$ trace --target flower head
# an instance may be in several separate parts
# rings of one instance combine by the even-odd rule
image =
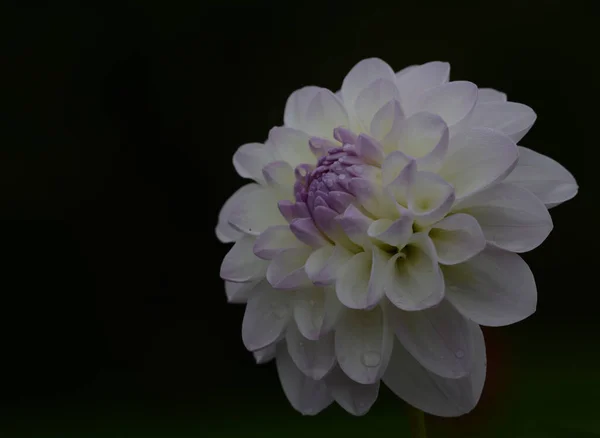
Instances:
[[[499,326],[515,323],[535,312],[537,295],[533,274],[518,254],[538,247],[553,229],[548,209],[573,197],[578,190],[573,175],[552,159],[517,144],[535,122],[536,114],[525,105],[507,101],[505,94],[463,81],[449,82],[449,65],[439,61],[411,67],[396,73],[380,59],[365,59],[348,73],[338,94],[319,87],[305,87],[291,94],[284,111],[284,126],[273,128],[264,144],[251,143],[241,146],[232,158],[239,175],[256,181],[240,188],[222,207],[216,232],[222,242],[236,242],[223,261],[221,273],[230,302],[248,302],[241,330],[244,343],[259,363],[275,358],[282,387],[292,406],[303,414],[316,414],[335,400],[352,415],[364,415],[376,400],[381,381],[405,401],[426,412],[441,416],[459,416],[475,408],[483,388],[486,368],[485,347],[480,325]]]

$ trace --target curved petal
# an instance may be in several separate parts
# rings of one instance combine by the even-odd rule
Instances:
[[[273,343],[268,346],[258,350],[252,352],[254,357],[257,364],[263,364],[269,362],[275,358],[276,352],[277,343]]]
[[[507,95],[504,93],[491,88],[478,88],[478,97],[477,104],[480,104],[492,102],[507,102]]]
[[[311,286],[312,284],[306,273],[304,266],[308,258],[312,252],[312,248],[308,247],[300,248],[287,249],[278,253],[270,263],[266,272],[266,277],[269,283],[274,287],[278,289],[297,289]]]
[[[365,215],[353,205],[351,203],[343,214],[337,217],[336,220],[344,231],[350,240],[356,244],[364,248],[370,248],[371,244],[367,234],[367,231],[373,220]]]
[[[238,203],[249,193],[261,189],[258,184],[251,183],[241,187],[225,202],[219,213],[218,220],[218,224],[215,231],[219,240],[224,243],[234,242],[243,236],[243,233],[232,227],[227,220]]]
[[[289,354],[286,346],[284,341],[277,346],[276,364],[279,377],[283,390],[291,405],[303,415],[315,415],[320,412],[331,404],[333,400],[323,380],[315,380],[308,377],[297,368]]]
[[[447,62],[434,61],[416,67],[406,71],[399,72],[396,78],[396,83],[400,93],[400,97],[403,108],[408,115],[417,112],[416,107],[420,96],[428,90],[439,86],[448,82],[450,70],[450,66]]]
[[[225,290],[228,302],[237,304],[240,303],[246,303],[250,297],[255,287],[261,280],[249,281],[251,282],[240,283],[225,281]]]
[[[251,351],[261,349],[273,343],[281,337],[290,319],[291,314],[290,309],[290,294],[285,291],[279,291],[272,288],[266,281],[262,281],[255,289],[254,293],[250,298],[246,307],[242,324],[242,339],[246,348]]]
[[[293,192],[294,184],[296,180],[294,172],[290,164],[285,161],[273,161],[263,167],[262,174],[266,183],[275,189],[282,191],[283,196],[281,197],[290,196]]]
[[[237,172],[241,177],[252,179],[260,183],[264,183],[264,178],[262,172],[263,167],[276,159],[273,155],[271,150],[264,145],[259,143],[249,143],[240,146],[234,154],[233,159],[233,164]]]
[[[277,195],[272,189],[266,188],[250,191],[240,198],[236,200],[228,219],[230,225],[241,232],[251,235],[257,236],[271,226],[280,225],[285,225],[287,222],[279,210],[277,200]]]
[[[373,117],[369,129],[370,133],[377,139],[382,142],[383,150],[387,155],[397,149],[397,141],[396,141],[398,126],[405,117],[399,101],[394,99],[389,101],[378,110]]]
[[[503,179],[513,170],[517,163],[518,157],[518,150],[514,142],[506,136],[490,129],[478,128],[458,133],[453,139],[450,145],[449,152],[439,173],[444,179],[454,186],[456,198],[460,199],[482,190]]]
[[[360,134],[357,139],[355,146],[358,157],[362,159],[366,163],[378,166],[383,162],[384,156],[383,149],[381,145],[374,139],[370,137],[365,134]]]
[[[309,377],[315,380],[319,380],[332,370],[336,363],[334,344],[334,336],[332,332],[321,336],[316,340],[310,340],[304,337],[294,323],[289,325],[286,334],[286,341],[289,354],[299,370]]]
[[[368,292],[371,275],[372,265],[372,255],[368,252],[361,252],[356,254],[340,269],[338,278],[335,283],[336,291],[339,300],[347,307],[354,309],[365,309],[369,307],[368,298]]]
[[[357,416],[365,415],[370,409],[377,399],[379,391],[379,380],[371,384],[360,384],[351,379],[337,366],[325,378],[325,382],[335,401],[345,410],[351,414]]]
[[[297,291],[294,303],[293,315],[299,330],[305,338],[312,340],[317,340],[321,335],[329,332],[337,321],[342,310],[342,305],[337,298],[335,291],[331,288],[314,287]]]
[[[410,71],[414,69],[419,67],[421,65],[416,64],[415,65],[411,65],[404,68],[396,72],[396,79],[397,79]]]
[[[512,183],[528,190],[538,197],[549,208],[560,204],[572,198],[577,194],[578,186],[572,174],[560,164],[551,158],[527,148],[519,146],[519,159],[516,167],[507,177],[504,181]]]
[[[426,226],[435,222],[443,218],[451,209],[455,199],[454,188],[442,178],[435,173],[418,171],[414,176],[412,183],[409,188],[407,198],[409,211],[414,214],[415,220],[419,226]]]
[[[389,329],[380,306],[376,306],[373,310],[367,311],[350,310],[345,313],[336,326],[335,335],[335,347],[338,363],[345,374],[357,383],[370,384],[377,382],[381,376],[385,372],[391,351],[393,340],[393,333]]]
[[[321,89],[313,98],[308,107],[306,117],[306,127],[304,131],[311,135],[333,140],[333,129],[339,126],[349,126],[349,121],[348,114],[341,101],[330,91],[326,89]]]
[[[486,359],[485,344],[482,332],[474,323],[468,322],[475,327],[471,329],[474,362],[471,372],[466,376],[456,379],[446,379],[426,370],[399,342],[395,342],[391,360],[382,380],[392,392],[413,406],[429,414],[444,417],[456,417],[470,412],[478,403],[484,386],[486,374]]]
[[[438,115],[425,112],[419,112],[397,124],[398,127],[396,135],[397,149],[409,156],[418,159],[420,170],[428,170],[423,167],[427,166],[433,170],[442,163],[448,149],[449,135],[449,131],[447,126],[443,119]]]
[[[333,283],[338,276],[339,269],[354,255],[341,245],[326,245],[314,251],[307,260],[305,265],[305,269],[308,276],[315,285],[324,286]]]
[[[492,247],[487,247],[484,251],[466,262],[458,265],[442,267],[446,284],[446,297],[462,314],[476,323],[487,326],[504,326],[523,320],[535,312],[537,301],[537,292],[534,277],[526,263],[516,254]]]
[[[490,128],[503,133],[511,138],[516,143],[524,137],[533,125],[537,117],[534,111],[528,106],[518,103],[496,101],[498,102],[480,103],[479,101],[469,120],[468,125],[472,127],[481,127]]]
[[[461,263],[475,256],[485,248],[486,244],[486,240],[479,224],[475,218],[467,214],[458,213],[447,217],[433,225],[429,233],[431,239],[435,246],[439,264],[452,265]]]
[[[275,257],[278,253],[286,249],[305,247],[304,243],[298,240],[288,225],[280,225],[267,228],[256,240],[253,247],[253,251],[256,256],[266,260],[270,260]]]
[[[253,281],[264,277],[268,263],[254,255],[253,249],[255,238],[250,236],[244,236],[236,242],[225,256],[221,265],[220,274],[221,278],[233,282],[240,283]]]
[[[388,263],[385,284],[385,292],[387,297],[396,307],[408,311],[422,310],[437,304],[444,298],[444,280],[439,267],[433,244],[429,238],[423,233],[416,233],[403,251],[392,257]]]
[[[466,120],[471,114],[477,101],[477,86],[471,82],[463,81],[455,81],[441,85],[426,92],[420,96],[416,105],[417,112],[423,111],[439,115],[446,123],[452,133],[453,127]]]
[[[376,113],[387,103],[395,99],[399,99],[399,93],[394,80],[390,79],[378,78],[359,93],[354,104],[354,110],[364,130],[369,129]]]
[[[312,164],[316,164],[316,159],[311,150],[309,145],[310,135],[303,131],[287,127],[273,127],[269,133],[269,142],[272,143],[278,158],[289,163],[292,168],[304,163]]]
[[[390,313],[389,319],[394,327],[396,335],[403,345],[421,365],[429,371],[442,377],[455,379],[468,375],[472,369],[474,357],[473,358],[472,330],[479,327],[468,322],[447,300],[443,300],[439,305],[419,312],[406,312],[391,306],[386,307]]]
[[[395,81],[395,76],[394,72],[389,65],[380,59],[376,58],[368,58],[357,63],[344,78],[341,89],[341,93],[345,105],[349,108],[354,108],[355,103],[361,91],[366,88],[378,79],[383,79],[391,81]]]
[[[413,233],[413,218],[407,214],[394,221],[387,219],[379,219],[371,223],[367,231],[368,235],[372,238],[394,247],[403,248],[409,241]]]
[[[324,245],[329,245],[329,242],[317,228],[312,218],[299,218],[292,221],[289,227],[290,230],[299,242],[300,241],[314,248],[318,248]]]
[[[453,210],[457,212],[464,212],[474,217],[478,222],[487,241],[503,249],[515,252],[524,252],[532,250],[538,246],[546,239],[553,227],[552,219],[547,209],[541,201],[529,191],[509,183],[500,183],[484,191],[471,196],[458,203]]]
[[[306,117],[309,106],[314,97],[318,94],[321,89],[320,87],[312,86],[306,86],[292,93],[287,100],[284,112],[284,122],[285,126],[299,130],[305,130],[306,126]]]
[[[402,152],[398,151],[393,151],[387,155],[382,165],[382,183],[384,187],[392,183],[408,165],[414,161],[413,159]]]

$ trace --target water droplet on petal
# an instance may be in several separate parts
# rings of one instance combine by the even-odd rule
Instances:
[[[463,358],[465,354],[464,351],[460,350],[458,350],[455,352],[455,356],[459,359]]]
[[[368,351],[370,352],[363,353],[361,360],[364,366],[369,367],[375,367],[379,365],[380,363],[381,357],[380,353],[379,353],[375,351]]]

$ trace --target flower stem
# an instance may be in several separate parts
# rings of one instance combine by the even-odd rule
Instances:
[[[409,406],[408,416],[411,432],[411,438],[426,438],[427,434],[426,433],[424,412],[416,408]]]

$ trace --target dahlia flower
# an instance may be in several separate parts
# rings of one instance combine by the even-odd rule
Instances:
[[[381,381],[407,403],[429,414],[448,417],[462,415],[474,409],[480,397],[486,376],[486,351],[480,326],[504,326],[520,321],[535,312],[537,297],[534,276],[519,254],[534,249],[546,239],[553,226],[548,209],[574,197],[578,188],[572,175],[556,161],[518,144],[537,118],[527,105],[507,101],[506,94],[465,81],[449,81],[450,64],[442,62],[411,66],[396,73],[383,60],[373,58],[360,61],[345,77],[338,93],[311,85],[293,92],[285,105],[283,126],[272,128],[265,143],[246,143],[234,154],[233,163],[240,177],[251,179],[224,203],[215,232],[222,242],[235,242],[223,261],[220,272],[229,302],[247,304],[242,325],[242,340],[259,364],[274,359],[283,390],[292,406],[302,414],[315,415],[335,401],[351,414],[364,415],[376,401]]]

